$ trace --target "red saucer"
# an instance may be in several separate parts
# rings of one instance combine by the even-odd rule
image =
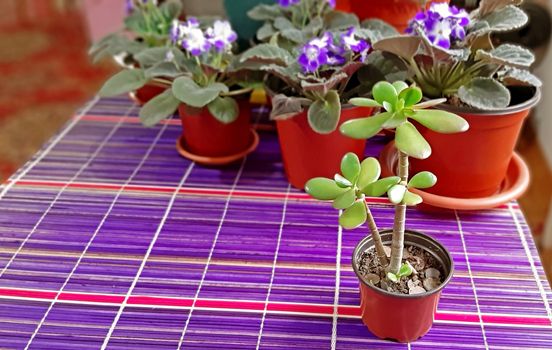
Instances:
[[[524,194],[528,187],[530,179],[529,169],[521,157],[515,152],[508,168],[506,176],[498,193],[489,197],[475,198],[458,198],[442,196],[418,190],[412,190],[423,198],[424,204],[433,207],[460,210],[478,210],[494,208],[518,198]],[[394,175],[398,159],[394,141],[392,141],[384,147],[379,157],[382,169],[382,176],[389,176]]]

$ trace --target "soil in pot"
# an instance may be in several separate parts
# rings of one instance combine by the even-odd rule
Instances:
[[[392,282],[387,279],[385,268],[380,262],[374,248],[364,251],[356,262],[359,272],[364,279],[373,285],[381,289],[392,293],[413,295],[428,292],[438,287],[443,283],[445,275],[441,264],[432,255],[418,247],[412,246],[407,246],[403,252],[403,263],[409,262],[415,271],[410,277],[404,277],[397,283]],[[389,258],[391,250],[389,246],[384,247]]]

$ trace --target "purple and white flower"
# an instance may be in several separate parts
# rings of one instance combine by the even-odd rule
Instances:
[[[197,28],[193,28],[182,38],[182,47],[192,55],[194,56],[198,56],[210,50],[211,46],[211,42],[208,39],[205,34],[201,29]]]
[[[468,13],[463,9],[459,9],[454,6],[450,6],[446,3],[433,3],[427,11],[419,12],[411,21],[406,31],[408,33],[417,34],[419,28],[433,44],[446,49],[450,49],[452,40],[463,40],[465,37],[465,28],[470,22]]]
[[[302,52],[298,59],[299,64],[300,64],[305,72],[312,73],[318,70],[319,67],[328,63],[329,58],[328,55],[328,49],[314,45],[309,42],[303,47]]]
[[[356,32],[354,27],[351,27],[346,33],[342,34],[340,38],[343,49],[361,55],[361,60],[363,63],[371,47],[365,40],[356,38]]]
[[[236,41],[238,37],[236,33],[232,28],[228,21],[222,21],[218,20],[214,22],[213,27],[207,28],[207,37],[211,44],[215,47],[218,52],[222,52],[230,50],[232,47],[232,43]]]

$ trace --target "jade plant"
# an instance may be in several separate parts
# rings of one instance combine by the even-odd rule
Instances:
[[[225,124],[235,121],[239,114],[238,102],[232,96],[249,91],[256,81],[250,70],[241,67],[238,56],[232,52],[237,36],[229,22],[220,20],[200,21],[194,17],[182,22],[174,20],[169,34],[167,34],[170,44],[165,47],[158,47],[145,50],[136,55],[136,60],[141,64],[136,68],[123,70],[106,82],[100,92],[101,96],[111,96],[136,90],[152,80],[162,82],[171,87],[146,103],[140,111],[140,118],[144,125],[151,126],[172,115],[181,103],[194,108],[207,108],[216,119]]]
[[[333,179],[317,178],[309,180],[304,190],[318,200],[333,200],[333,207],[341,210],[339,224],[343,227],[349,229],[357,228],[367,222],[379,261],[386,269],[388,279],[394,283],[413,272],[409,263],[403,263],[404,236],[407,206],[414,206],[422,203],[422,198],[415,190],[433,187],[437,180],[436,176],[430,172],[424,171],[409,177],[409,157],[424,159],[431,155],[431,147],[418,131],[412,120],[439,133],[454,133],[466,131],[469,126],[464,119],[452,113],[440,110],[428,109],[446,101],[442,99],[422,101],[422,90],[415,85],[409,86],[403,81],[391,83],[383,81],[375,84],[372,90],[373,98],[353,98],[349,102],[357,106],[375,108],[381,108],[382,112],[370,117],[351,120],[341,125],[340,130],[343,134],[356,139],[368,139],[384,129],[395,130],[395,144],[398,155],[398,175],[380,179],[380,165],[375,158],[367,158],[361,162],[356,155],[349,153],[344,156],[341,165],[341,174],[336,174]],[[395,205],[395,211],[390,256],[388,260],[377,226],[366,202],[366,197],[378,197],[386,194],[391,203]]]
[[[468,14],[465,10],[443,3],[433,3],[430,8],[419,13],[411,21],[406,35],[390,37],[374,43],[374,49],[393,54],[400,58],[409,69],[413,81],[422,89],[424,96],[432,98],[445,97],[450,104],[486,110],[500,109],[509,106],[512,98],[508,86],[528,86],[539,87],[541,83],[528,69],[534,61],[534,56],[530,51],[520,46],[508,43],[496,44],[492,34],[506,32],[521,28],[528,22],[528,16],[516,6],[521,4],[523,0],[482,0],[477,9]]]
[[[138,63],[132,58],[137,54],[148,48],[155,47],[163,47],[169,44],[169,34],[173,21],[177,19],[181,14],[182,8],[180,0],[168,0],[158,6],[157,0],[126,0],[126,4],[127,16],[124,20],[124,26],[123,30],[117,32],[106,36],[92,46],[89,51],[95,62],[105,57],[113,57],[122,55],[122,63],[132,66]]]

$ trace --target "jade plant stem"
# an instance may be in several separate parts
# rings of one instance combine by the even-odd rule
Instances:
[[[366,202],[367,220],[367,224],[374,242],[376,250],[376,253],[380,262],[384,266],[388,264],[388,260],[386,255],[380,234],[372,214],[367,203]]]
[[[390,263],[388,267],[388,271],[398,275],[402,263],[404,240],[406,209],[406,204],[402,203],[395,206],[395,215],[393,228]],[[404,153],[399,151],[399,167],[398,172],[401,179],[401,183],[406,186],[408,181],[408,169],[409,163],[408,156]]]

